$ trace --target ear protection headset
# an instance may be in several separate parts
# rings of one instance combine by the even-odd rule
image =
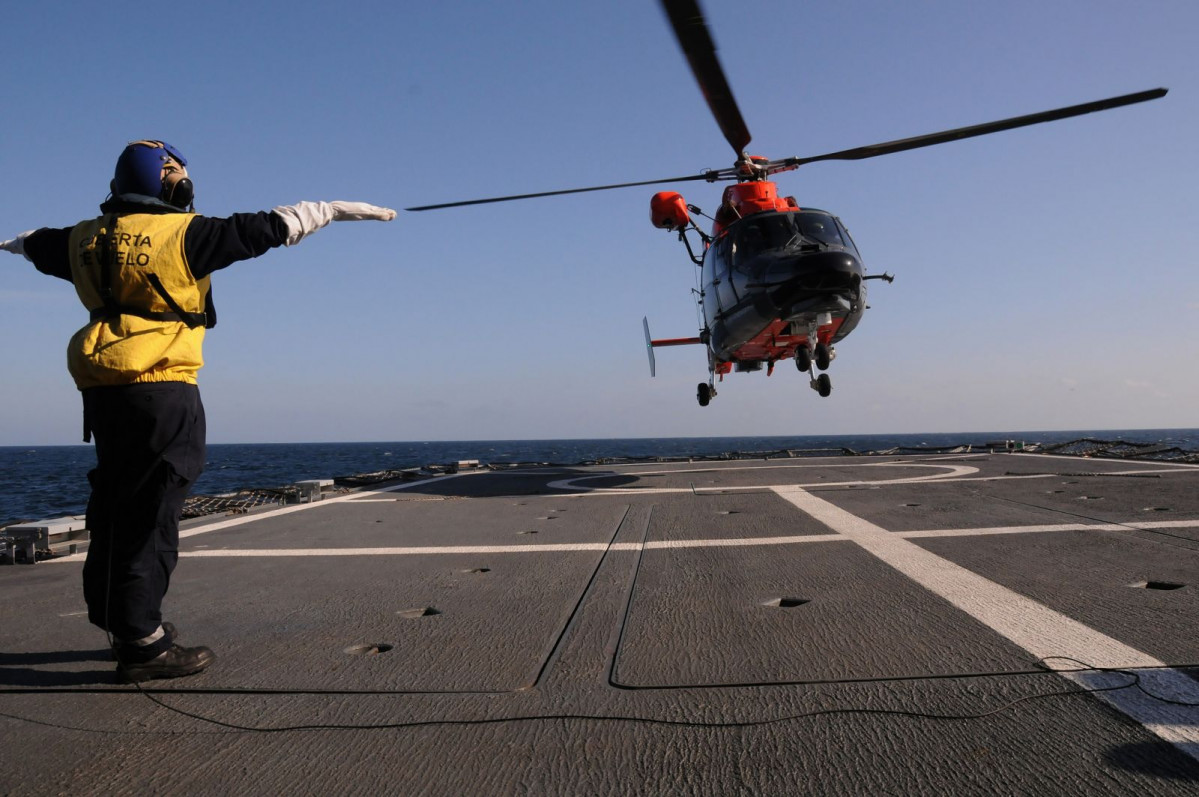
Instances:
[[[113,195],[138,194],[157,198],[179,209],[193,210],[194,188],[186,169],[187,161],[177,149],[165,142],[154,140],[140,140],[128,144],[118,159],[111,189]]]

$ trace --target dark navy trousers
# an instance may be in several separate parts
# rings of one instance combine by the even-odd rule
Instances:
[[[124,648],[154,635],[162,621],[161,608],[178,555],[179,523],[184,500],[205,464],[205,416],[197,386],[180,382],[160,382],[84,389],[83,394],[85,424],[94,437],[98,465],[88,475],[92,488],[87,510],[90,544],[83,572],[83,586],[90,622],[113,634]],[[171,639],[165,636],[149,645],[135,648],[137,658],[150,659],[170,647]]]

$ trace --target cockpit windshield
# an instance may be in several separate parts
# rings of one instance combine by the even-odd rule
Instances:
[[[817,211],[763,213],[752,216],[739,223],[732,232],[731,251],[733,268],[737,268],[763,251],[797,248],[805,246],[825,246],[852,247],[842,236],[836,220],[828,214]]]
[[[842,237],[838,224],[832,216],[819,212],[807,211],[794,214],[790,214],[795,221],[798,229],[805,237],[816,240],[829,245],[845,247],[847,243]]]

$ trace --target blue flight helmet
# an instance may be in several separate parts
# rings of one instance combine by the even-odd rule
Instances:
[[[186,169],[187,161],[177,149],[165,142],[154,140],[140,140],[128,144],[118,159],[113,180],[110,187],[114,197],[133,195],[157,199],[181,210],[193,209],[194,187]]]

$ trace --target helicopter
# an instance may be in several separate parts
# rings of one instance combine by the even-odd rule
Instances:
[[[1141,103],[1166,96],[1168,89],[1159,88],[996,121],[813,156],[771,159],[746,153],[751,137],[716,53],[717,49],[697,0],[659,0],[713,117],[737,157],[732,167],[676,177],[443,203],[405,209],[420,211],[686,181],[734,181],[724,189],[716,214],[710,217],[675,191],[657,192],[650,200],[650,221],[655,227],[676,233],[699,271],[697,294],[702,326],[695,337],[652,339],[647,318],[642,318],[651,376],[656,376],[655,348],[699,344],[707,349],[708,379],[696,387],[699,406],[707,406],[716,394],[716,383],[732,372],[774,371],[776,363],[790,359],[820,397],[830,396],[833,387],[827,371],[836,354],[835,345],[856,329],[866,310],[866,283],[871,280],[894,281],[891,273],[868,274],[858,249],[841,219],[831,212],[802,206],[791,196],[780,196],[773,176],[814,162],[865,159]],[[712,222],[711,231],[705,233],[692,216],[703,216]]]

